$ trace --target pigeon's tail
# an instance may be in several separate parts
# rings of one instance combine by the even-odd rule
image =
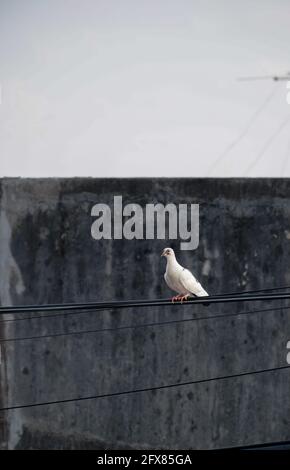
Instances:
[[[205,290],[204,293],[201,295],[192,294],[192,295],[194,298],[205,297],[209,296],[209,295]],[[203,305],[208,307],[210,304],[210,302],[206,302],[201,305]]]
[[[201,287],[198,292],[197,295],[199,297],[204,297],[209,296],[208,292],[202,287]]]
[[[205,297],[209,296],[208,292],[200,285],[200,287],[199,291],[196,296],[199,297]],[[208,306],[211,304],[208,302],[203,303],[204,306]]]

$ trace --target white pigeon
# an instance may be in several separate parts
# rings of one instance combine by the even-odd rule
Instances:
[[[179,300],[182,301],[193,295],[199,297],[204,297],[209,295],[205,290],[190,271],[179,264],[176,259],[173,249],[169,248],[165,248],[163,251],[161,256],[165,257],[167,261],[166,271],[164,275],[164,278],[169,288],[177,292],[179,294],[172,298],[172,302]]]

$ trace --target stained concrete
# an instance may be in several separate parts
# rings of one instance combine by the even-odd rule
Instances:
[[[243,179],[4,179],[0,180],[0,299],[2,305],[109,300],[162,298],[171,295],[163,280],[164,261],[159,254],[166,245],[175,248],[180,262],[192,270],[210,293],[290,285],[290,181],[274,179],[247,180]],[[176,383],[278,366],[286,365],[286,344],[290,337],[290,320],[288,311],[279,309],[282,301],[237,304],[116,310],[64,317],[0,323],[1,338],[108,327],[262,309],[279,308],[274,311],[140,329],[8,343],[2,349],[0,406],[30,403]],[[12,411],[0,417],[0,438],[2,448],[216,448],[290,439],[290,375],[287,370],[264,374],[119,397]],[[200,245],[194,252],[179,250],[180,241],[148,240],[92,240],[90,208],[98,202],[112,204],[114,195],[122,195],[125,203],[200,203]]]

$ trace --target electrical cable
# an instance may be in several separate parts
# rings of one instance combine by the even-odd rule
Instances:
[[[244,175],[247,176],[252,169],[254,168],[264,155],[268,149],[269,147],[275,139],[281,132],[288,123],[290,120],[290,116],[287,116],[278,127],[273,134],[272,133],[252,163],[247,167]]]
[[[287,147],[284,158],[283,157],[281,168],[281,176],[282,178],[286,176],[285,175],[288,165],[288,163],[290,155],[290,139],[289,137]]]
[[[38,402],[34,403],[18,405],[13,405],[0,408],[0,411],[7,411],[19,409],[29,408],[52,405],[69,403],[76,402],[109,398],[126,395],[156,391],[174,388],[200,384],[236,378],[261,374],[290,369],[289,365],[285,366],[281,366],[273,368],[264,369],[221,376],[214,377],[206,379],[202,379],[157,386],[140,388],[131,390],[126,390],[118,392],[105,393],[94,395],[70,398],[58,400]]]
[[[14,314],[27,312],[50,311],[72,310],[73,311],[86,309],[90,310],[115,309],[126,308],[149,307],[159,306],[196,305],[203,304],[205,305],[219,303],[227,303],[253,301],[264,301],[285,300],[290,299],[290,293],[284,293],[280,294],[272,294],[256,295],[252,294],[244,295],[235,295],[198,297],[192,298],[183,302],[173,302],[169,299],[143,300],[116,301],[106,302],[77,303],[73,304],[54,304],[43,306],[39,305],[31,306],[22,306],[0,307],[0,314]]]
[[[71,315],[71,314],[76,315],[81,315],[85,314],[92,313],[92,310],[85,310],[78,312],[78,311],[53,314],[42,315],[12,319],[0,320],[0,323],[6,323],[22,321],[38,319],[53,318]],[[284,286],[282,287],[269,288],[235,292],[229,293],[219,294],[215,297],[223,296],[236,295],[244,295],[254,293],[264,292],[268,292],[280,290],[290,289],[290,286]],[[42,306],[45,307],[48,305],[54,305],[52,304],[47,304]],[[72,304],[61,304],[65,306]],[[104,311],[108,309],[105,307]],[[1,313],[1,307],[0,308],[0,315]],[[102,309],[97,309],[100,310]]]
[[[226,314],[220,314],[190,318],[182,319],[170,320],[159,322],[152,322],[140,324],[130,325],[126,325],[118,327],[111,327],[94,329],[86,330],[81,330],[70,332],[64,332],[40,335],[6,338],[0,338],[0,344],[12,342],[31,340],[48,339],[60,337],[91,334],[95,333],[110,332],[144,328],[151,327],[167,326],[174,324],[216,319],[223,318],[240,316],[253,314],[260,313],[277,311],[290,309],[290,306],[286,307],[281,307],[248,311],[241,312],[237,312]]]
[[[208,173],[208,176],[211,176],[213,172],[216,168],[234,147],[243,139],[257,119],[262,112],[275,94],[277,90],[275,87],[274,92],[272,89],[271,92],[257,109],[254,113],[245,127],[239,135],[233,139],[233,140],[225,149],[216,159],[213,163]]]

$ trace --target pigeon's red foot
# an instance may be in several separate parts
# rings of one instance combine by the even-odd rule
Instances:
[[[185,294],[187,295],[180,296],[180,299],[181,303],[185,300],[187,300],[190,296],[190,294]]]
[[[182,297],[182,295],[179,295],[172,297],[171,302],[172,300],[172,304],[173,303],[177,301],[180,301]]]

